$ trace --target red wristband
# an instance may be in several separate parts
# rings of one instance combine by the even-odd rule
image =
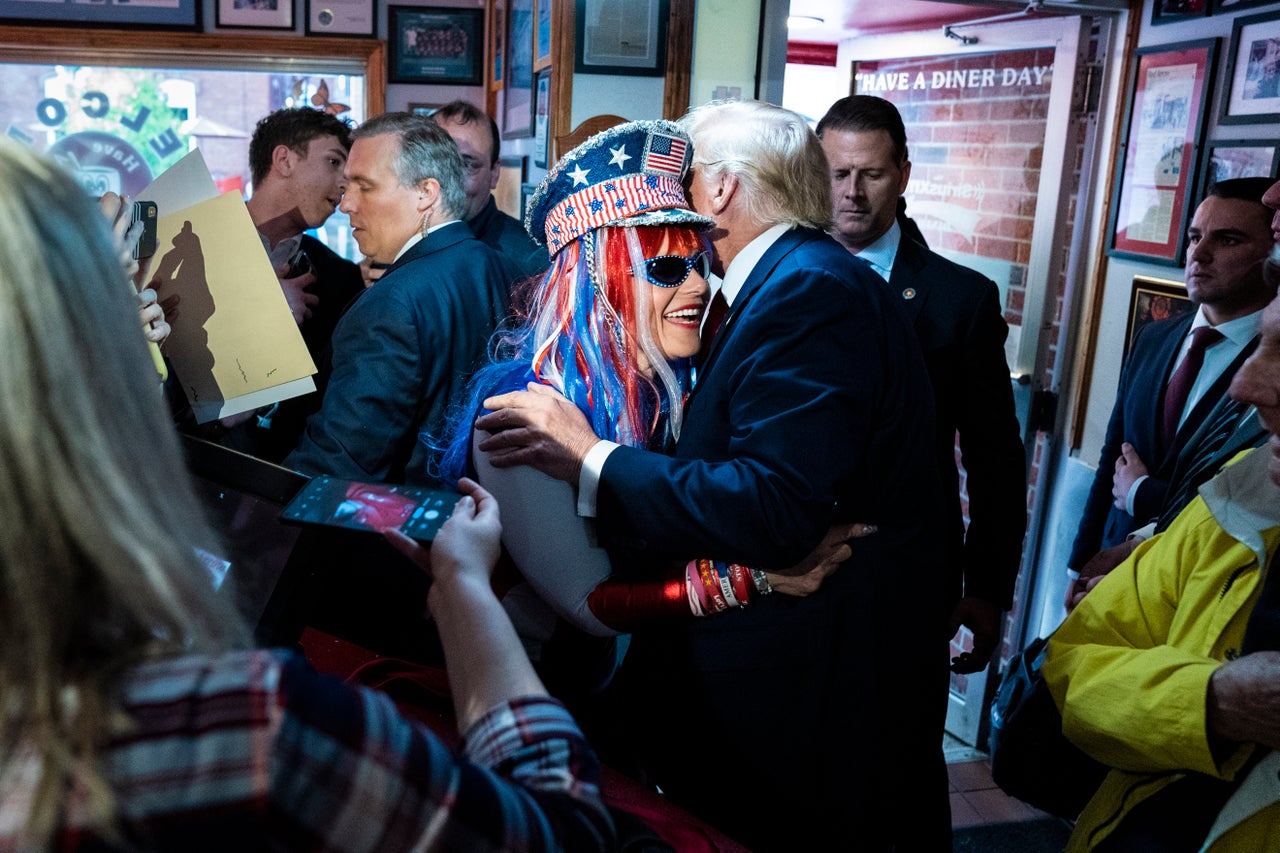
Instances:
[[[720,589],[719,581],[711,560],[702,559],[698,561],[699,573],[709,602],[708,613],[722,612],[728,609],[728,605]]]
[[[741,606],[746,606],[750,601],[753,585],[749,571],[746,567],[738,564],[729,564],[728,573],[736,596]]]

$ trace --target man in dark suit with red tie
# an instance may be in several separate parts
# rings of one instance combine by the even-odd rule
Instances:
[[[902,308],[879,277],[825,234],[832,206],[820,145],[799,115],[758,102],[730,102],[698,108],[682,121],[695,143],[687,189],[695,210],[716,220],[710,234],[728,308],[686,406],[682,431],[672,457],[598,441],[577,409],[561,397],[520,392],[490,399],[477,428],[498,431],[480,444],[494,465],[529,464],[578,486],[580,513],[596,516],[601,541],[633,565],[653,567],[672,557],[708,556],[762,568],[786,569],[810,552],[837,519],[877,524],[878,532],[851,542],[852,557],[814,594],[800,599],[775,592],[728,616],[655,626],[634,634],[622,676],[629,681],[629,715],[617,728],[640,747],[650,777],[674,800],[754,849],[950,850],[950,825],[936,693],[946,677],[946,642],[938,628],[943,619],[943,506],[933,453],[933,415],[926,369]]]
[[[1179,317],[1146,325],[1136,336],[1124,367],[1099,462],[1067,567],[1078,573],[1098,551],[1121,543],[1130,532],[1154,519],[1160,513],[1179,454],[1225,394],[1236,371],[1256,347],[1262,310],[1276,294],[1263,278],[1263,265],[1273,245],[1269,210],[1260,200],[1273,181],[1265,177],[1220,181],[1197,209],[1188,231],[1187,290],[1198,310]]]

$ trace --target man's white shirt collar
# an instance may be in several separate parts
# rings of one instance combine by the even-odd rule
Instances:
[[[888,230],[864,249],[856,253],[857,257],[869,263],[875,271],[887,282],[890,278],[895,258],[901,242],[901,230],[895,218]]]
[[[1214,328],[1238,348],[1243,348],[1260,333],[1263,310],[1258,311],[1220,324]],[[1202,306],[1197,309],[1196,315],[1188,331],[1188,338],[1196,328],[1210,326]]]
[[[779,238],[793,227],[788,223],[779,223],[764,231],[745,246],[734,258],[726,270],[718,289],[722,291],[728,304],[732,306],[739,292],[755,267],[767,251]]]
[[[395,257],[393,263],[398,260],[426,236],[448,225],[462,220],[453,219],[430,227],[424,232],[420,231],[414,234],[404,245]]]

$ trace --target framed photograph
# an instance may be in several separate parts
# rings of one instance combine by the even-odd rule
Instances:
[[[389,83],[402,83],[452,85],[479,85],[483,83],[484,10],[449,7],[409,6],[388,6]]]
[[[4,0],[0,5],[0,21],[21,23],[85,25],[98,24],[115,27],[139,26],[151,29],[201,30],[200,0],[152,0],[146,3],[87,3],[80,0]]]
[[[1185,242],[1183,237],[1190,212],[1197,165],[1197,141],[1204,138],[1209,91],[1215,68],[1217,39],[1138,49],[1129,85],[1118,178],[1113,190],[1109,254],[1176,266],[1181,265]]]
[[[430,116],[436,112],[443,104],[428,103],[412,102],[407,105],[407,111],[415,115]]]
[[[522,183],[521,188],[520,213],[517,218],[523,223],[530,202],[539,185],[535,183]]]
[[[216,0],[216,26],[220,28],[225,27],[263,29],[294,29],[294,0]]]
[[[1280,139],[1260,140],[1229,140],[1207,142],[1194,203],[1198,205],[1217,182],[1237,178],[1262,177],[1275,178],[1280,168]]]
[[[1210,13],[1210,0],[1154,0],[1152,9],[1151,24],[1158,25],[1204,17]]]
[[[506,0],[490,0],[489,12],[490,42],[490,54],[489,61],[490,73],[489,88],[491,92],[501,91],[503,86],[505,58],[506,26]]]
[[[547,168],[550,149],[550,79],[551,69],[547,67],[537,73],[535,92],[534,165],[540,168]]]
[[[514,217],[520,217],[522,187],[527,178],[527,157],[500,157],[499,162],[499,179],[493,194],[497,208]]]
[[[552,8],[553,0],[535,0],[534,47],[533,67],[536,72],[551,66],[552,15]]]
[[[608,0],[576,0],[575,73],[650,76],[664,76],[666,60],[666,33],[669,14],[669,0],[634,0],[623,9],[622,5]]]
[[[1272,123],[1280,120],[1280,11],[1239,18],[1234,20],[1225,78],[1226,91],[1223,96],[1219,124],[1238,124]]]
[[[529,137],[533,135],[533,46],[534,0],[507,0],[507,37],[506,41],[507,57],[504,82],[503,137],[508,139]]]
[[[1137,332],[1146,324],[1179,316],[1196,309],[1186,292],[1186,287],[1180,282],[1136,275],[1133,279],[1124,346],[1124,355],[1127,356]]]
[[[373,37],[376,31],[375,8],[374,0],[306,0],[306,26],[305,31],[307,35],[333,35]]]
[[[1214,0],[1213,5],[1213,14],[1226,14],[1250,8],[1272,5],[1276,0]]]

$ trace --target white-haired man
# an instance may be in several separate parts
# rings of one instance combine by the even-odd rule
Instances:
[[[574,407],[556,396],[520,392],[488,400],[479,429],[502,429],[480,444],[494,464],[529,464],[578,485],[580,512],[593,515],[617,565],[650,566],[665,557],[695,553],[769,569],[785,569],[807,555],[835,521],[873,522],[880,531],[850,543],[853,561],[808,598],[770,595],[729,619],[663,626],[636,633],[622,674],[630,691],[624,736],[640,742],[645,768],[670,797],[757,850],[824,849],[841,837],[865,849],[950,849],[938,692],[947,680],[941,593],[943,508],[931,446],[933,414],[925,366],[905,317],[878,276],[823,233],[831,218],[830,186],[820,144],[799,115],[759,102],[730,102],[695,109],[683,121],[695,144],[687,191],[696,210],[716,221],[710,232],[725,310],[717,333],[712,313],[703,329],[706,352],[673,457],[599,442]]]

